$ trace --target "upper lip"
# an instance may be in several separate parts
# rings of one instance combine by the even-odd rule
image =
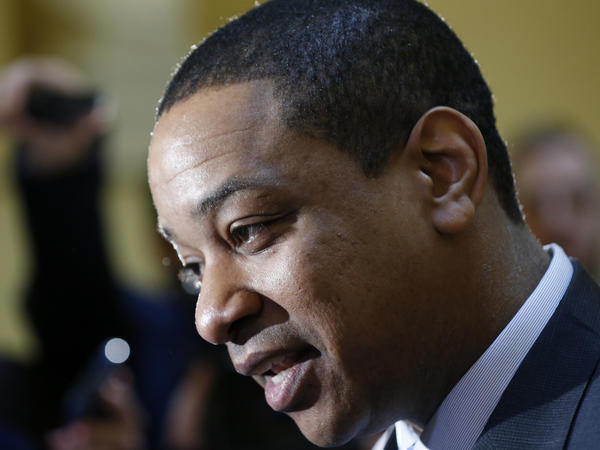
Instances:
[[[283,370],[298,363],[314,357],[318,355],[318,351],[313,346],[306,346],[295,348],[281,348],[270,351],[261,351],[247,352],[239,357],[232,356],[232,361],[236,371],[241,374],[248,376],[262,375],[271,370],[276,366],[278,370]]]

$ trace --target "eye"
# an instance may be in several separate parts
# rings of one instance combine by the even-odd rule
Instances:
[[[179,270],[178,277],[184,290],[188,293],[193,295],[198,296],[201,290],[202,280],[203,273],[204,267],[202,263],[191,263],[186,265]]]
[[[253,216],[239,220],[230,225],[228,239],[233,248],[244,252],[248,254],[256,254],[266,249],[272,245],[293,229],[293,225],[297,218],[297,210],[294,211],[271,215]]]
[[[243,225],[237,227],[231,230],[230,235],[231,238],[236,247],[240,247],[246,245],[250,245],[261,237],[261,235],[268,233],[268,223],[261,222],[263,223],[258,223]]]

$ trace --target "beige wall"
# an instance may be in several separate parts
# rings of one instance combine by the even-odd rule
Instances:
[[[478,61],[495,97],[498,126],[506,140],[519,129],[538,118],[562,118],[573,121],[600,141],[600,28],[597,23],[600,13],[600,2],[593,0],[575,0],[568,2],[561,0],[429,0],[424,2],[444,18],[457,33]],[[228,17],[238,15],[251,8],[249,0],[205,0],[194,4],[205,29],[212,29],[227,22]],[[202,38],[203,30],[190,35],[194,38]]]
[[[13,354],[18,357],[24,357],[34,349],[34,342],[31,335],[27,332],[28,328],[20,311],[20,294],[23,282],[26,277],[28,264],[26,256],[26,241],[22,228],[19,206],[10,175],[10,147],[5,137],[0,135],[0,352]],[[20,46],[19,32],[20,26],[20,18],[18,4],[18,0],[0,0],[0,67],[13,58],[19,52]]]
[[[530,121],[540,117],[563,117],[580,125],[600,142],[600,30],[597,23],[600,16],[600,2],[593,0],[575,0],[568,2],[560,0],[513,0],[493,1],[471,0],[429,0],[428,4],[448,21],[478,60],[495,96],[498,125],[505,138],[509,138],[518,129]]]
[[[254,5],[254,0],[105,0],[101,2],[74,0],[0,0],[0,64],[21,52],[52,53],[70,59],[85,69],[93,80],[119,105],[117,125],[107,150],[110,177],[105,196],[107,208],[106,228],[109,232],[113,263],[121,278],[141,288],[152,289],[165,280],[153,242],[154,224],[145,183],[144,159],[156,103],[174,66],[193,44],[233,15],[242,13]],[[563,116],[580,124],[600,141],[600,114],[598,81],[600,77],[600,28],[594,23],[600,15],[600,3],[595,0],[502,0],[429,0],[429,5],[447,19],[479,61],[495,95],[500,130],[507,139],[516,128],[542,115]],[[7,162],[11,156],[5,148],[0,148],[0,351],[26,355],[33,349],[33,342],[19,313],[19,290],[27,274],[26,241],[21,230],[20,216]]]

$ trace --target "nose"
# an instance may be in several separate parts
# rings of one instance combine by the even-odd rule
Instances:
[[[234,340],[234,328],[242,319],[260,313],[262,306],[261,296],[244,286],[242,277],[240,275],[241,271],[229,265],[220,264],[205,267],[202,283],[202,288],[197,300],[196,309],[196,328],[203,339],[214,344],[221,344]]]

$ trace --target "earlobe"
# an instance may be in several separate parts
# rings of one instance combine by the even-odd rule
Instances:
[[[487,176],[487,155],[485,143],[480,131],[473,121],[461,113],[449,107],[436,107],[426,112],[420,119],[412,130],[407,146],[408,151],[412,151],[419,160],[421,171],[431,182],[431,220],[437,231],[443,234],[454,234],[463,231],[473,220],[476,208],[483,197]]]

